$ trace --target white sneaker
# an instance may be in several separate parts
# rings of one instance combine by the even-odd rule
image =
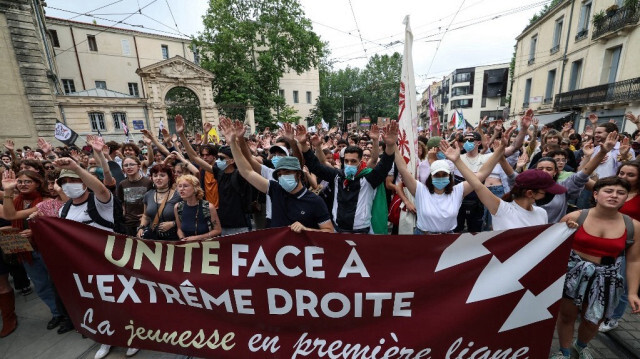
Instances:
[[[128,348],[126,352],[126,357],[130,357],[135,355],[140,350],[136,348]]]
[[[619,324],[617,319],[608,319],[606,320],[600,324],[599,328],[599,332],[603,332],[604,333],[614,329],[618,327]]]
[[[111,347],[110,345],[102,344],[98,351],[96,353],[94,358],[97,359],[102,359],[104,358],[109,354]]]

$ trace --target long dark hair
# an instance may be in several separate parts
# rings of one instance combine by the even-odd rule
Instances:
[[[46,184],[46,182],[42,176],[37,172],[29,170],[21,170],[16,175],[16,179],[22,176],[26,176],[37,183],[38,185],[35,190],[43,197],[48,197],[49,193]]]
[[[640,162],[639,160],[636,160],[632,161],[628,161],[622,162],[618,169],[615,176],[619,176],[621,168],[625,166],[628,166],[635,167],[637,172],[638,172],[638,176],[640,176]],[[636,191],[640,190],[640,179],[639,177],[634,187],[629,190],[631,191]],[[629,182],[630,186],[631,188],[631,184]]]
[[[454,179],[452,174],[449,174],[449,179],[450,179],[449,183],[444,189],[444,193],[447,194],[451,194],[454,186]],[[435,193],[435,188],[432,182],[432,175],[430,174],[427,179],[426,178],[425,184],[431,194]]]

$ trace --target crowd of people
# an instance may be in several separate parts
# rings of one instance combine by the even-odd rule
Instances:
[[[90,135],[83,147],[53,145],[39,138],[36,149],[16,147],[11,139],[5,142],[0,164],[3,200],[0,209],[0,230],[30,238],[29,220],[38,216],[60,217],[106,230],[151,240],[174,241],[201,240],[266,228],[289,227],[293,232],[314,231],[349,233],[432,235],[436,234],[501,230],[562,222],[577,230],[574,236],[557,327],[561,350],[551,358],[569,358],[573,349],[583,358],[591,358],[587,343],[601,330],[613,330],[629,304],[633,312],[640,312],[638,289],[640,278],[640,202],[639,189],[640,119],[628,112],[626,119],[639,127],[633,134],[621,133],[614,122],[601,121],[592,113],[582,133],[578,133],[570,121],[557,129],[539,125],[530,110],[517,122],[481,120],[476,128],[461,130],[449,129],[441,133],[419,130],[415,169],[408,166],[407,153],[401,153],[398,144],[398,124],[394,121],[384,126],[373,125],[367,130],[344,131],[284,123],[277,131],[248,134],[245,124],[222,117],[218,126],[221,138],[186,134],[184,120],[179,114],[175,119],[175,134],[163,130],[160,137],[143,129],[143,141],[119,143]],[[6,337],[16,329],[15,295],[29,295],[33,289],[51,311],[52,319],[45,325],[61,334],[75,329],[34,242],[34,251],[0,257],[0,308],[3,324],[0,337]],[[110,347],[103,344],[94,357],[102,358],[109,354]],[[577,339],[573,340],[574,326],[580,317]],[[208,135],[213,125],[206,123],[202,130]],[[138,349],[128,348],[127,356],[135,355]]]

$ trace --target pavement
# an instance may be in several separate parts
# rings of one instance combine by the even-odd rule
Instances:
[[[36,296],[35,292],[27,296],[16,294],[16,309],[19,324],[15,332],[7,337],[0,339],[0,359],[93,359],[100,345],[90,339],[84,339],[81,335],[74,331],[60,335],[54,330],[46,330],[46,324],[52,317],[46,305]],[[590,343],[590,347],[594,350],[598,359],[640,359],[640,316],[630,314],[628,311],[620,322],[619,328],[605,334],[600,334]],[[132,358],[139,359],[186,359],[191,357],[146,350],[142,350]],[[125,358],[126,348],[119,348],[113,347],[107,359]],[[557,335],[554,336],[551,352],[557,351],[558,346]]]

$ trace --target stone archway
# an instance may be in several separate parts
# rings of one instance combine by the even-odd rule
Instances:
[[[168,126],[167,117],[167,105],[165,101],[168,92],[175,87],[183,87],[189,89],[197,96],[200,107],[202,123],[209,122],[217,126],[219,116],[217,107],[213,99],[212,81],[215,75],[180,56],[174,57],[136,70],[137,74],[141,77],[143,89],[147,99],[148,118],[146,127],[151,130],[157,130],[161,121]]]

